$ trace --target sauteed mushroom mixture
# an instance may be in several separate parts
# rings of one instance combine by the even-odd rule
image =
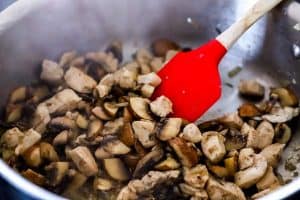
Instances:
[[[91,52],[81,56],[74,51],[64,53],[58,62],[47,60],[42,61],[40,81],[29,86],[22,86],[12,91],[7,104],[5,119],[0,123],[4,130],[0,140],[2,157],[9,165],[35,184],[73,199],[114,199],[123,200],[146,199],[173,199],[210,200],[228,199],[243,200],[249,198],[256,199],[279,187],[283,184],[275,170],[278,164],[282,152],[294,132],[291,126],[293,118],[299,115],[298,99],[291,89],[285,87],[271,88],[268,95],[265,87],[255,80],[241,80],[239,87],[239,93],[246,101],[237,111],[217,119],[200,124],[191,123],[183,119],[169,116],[172,112],[172,101],[163,95],[153,100],[149,99],[161,80],[155,73],[182,48],[175,43],[165,38],[153,42],[151,49],[139,49],[134,55],[132,61],[122,64],[122,45],[118,42],[113,42],[105,51]]]

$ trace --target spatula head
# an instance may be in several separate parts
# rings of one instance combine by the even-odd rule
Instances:
[[[219,62],[226,52],[226,48],[216,40],[212,40],[199,48],[188,52],[181,52],[175,55],[158,73],[162,80],[162,82],[155,92],[153,98],[164,95],[170,99],[173,103],[173,116],[180,117],[192,121],[196,120],[205,112],[218,100],[221,95],[221,82],[218,67]]]

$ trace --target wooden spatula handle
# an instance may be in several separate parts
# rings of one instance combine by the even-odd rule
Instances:
[[[284,0],[258,0],[245,14],[245,15],[233,24],[216,38],[216,39],[228,49],[234,44],[245,31],[261,17],[266,13],[277,5]]]

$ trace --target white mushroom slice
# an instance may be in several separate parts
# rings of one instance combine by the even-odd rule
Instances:
[[[68,171],[69,167],[69,163],[67,162],[54,162],[49,165],[45,167],[45,169],[48,174],[48,176],[50,183],[51,186],[56,186],[61,183],[63,179],[66,175]]]
[[[150,103],[150,108],[152,112],[156,115],[160,117],[165,117],[173,111],[172,108],[173,104],[172,103],[168,98],[164,96],[160,96]]]
[[[32,125],[35,129],[36,130],[41,133],[44,133],[45,130],[47,125],[50,121],[51,120],[49,111],[46,105],[44,104],[39,104],[34,114],[34,119],[33,117]]]
[[[274,143],[264,148],[260,153],[267,161],[269,166],[276,167],[278,164],[279,160],[280,160],[283,149],[285,146],[284,144],[276,143]]]
[[[113,182],[111,180],[102,178],[95,178],[93,184],[93,188],[96,190],[104,191],[108,191],[112,189],[113,187]]]
[[[118,105],[117,107],[116,104],[108,102],[105,102],[103,105],[103,106],[105,110],[110,116],[114,117],[117,113],[119,108],[118,109]]]
[[[243,124],[243,120],[241,118],[238,114],[238,112],[235,112],[224,116],[218,120],[221,123],[228,127],[240,129],[238,128],[241,128]]]
[[[65,116],[61,117],[57,117],[52,119],[51,120],[48,125],[51,128],[63,129],[61,130],[65,129],[74,129],[76,128],[76,124],[75,121]]]
[[[146,98],[150,98],[154,92],[155,91],[155,87],[154,87],[150,85],[146,84],[141,87],[141,92],[142,96]]]
[[[40,76],[41,80],[43,80],[49,83],[54,84],[59,84],[62,80],[64,73],[63,69],[55,62],[48,60],[44,60],[42,64],[42,71]]]
[[[0,142],[1,146],[7,148],[15,148],[22,140],[24,136],[24,133],[20,131],[17,127],[13,128],[12,128],[4,132],[1,137]]]
[[[138,179],[130,181],[126,186],[122,188],[117,197],[117,200],[135,200],[139,199],[139,195],[144,194],[151,190],[155,187],[162,184],[167,182],[171,182],[175,180],[179,177],[181,171],[177,170],[172,170],[170,171],[163,172],[155,171],[151,171],[146,174],[142,179]]]
[[[140,74],[137,78],[137,82],[140,84],[146,84],[150,85],[154,87],[156,87],[161,83],[161,79],[156,73],[152,72],[147,74],[141,75]]]
[[[125,181],[129,179],[130,178],[130,174],[128,170],[122,161],[118,158],[107,158],[109,159],[104,159],[103,162],[104,167],[109,176],[110,176],[114,179],[120,181]]]
[[[130,106],[131,108],[137,116],[143,119],[151,120],[152,118],[149,113],[149,100],[144,98],[138,97],[131,97],[130,100]]]
[[[63,53],[59,61],[59,66],[63,68],[67,68],[69,67],[68,65],[76,58],[77,54],[77,52],[75,51],[71,51]]]
[[[69,152],[69,154],[71,158],[79,170],[80,171],[87,176],[91,176],[95,175],[98,171],[98,167],[90,151],[87,147],[81,146],[79,146]]]
[[[218,181],[215,179],[211,177],[210,177],[207,184],[206,189],[207,192],[210,200],[230,199],[231,200],[246,200],[246,198],[242,190],[236,185],[234,183],[222,181]]]
[[[241,80],[239,84],[239,93],[248,97],[252,97],[261,98],[263,97],[265,92],[265,88],[259,83],[255,80]]]
[[[94,138],[98,136],[103,129],[103,125],[102,121],[98,120],[99,119],[95,119],[91,121],[90,122],[88,125],[87,137],[90,138]]]
[[[132,127],[137,138],[141,143],[144,147],[148,148],[154,146],[156,143],[154,131],[155,127],[155,123],[151,121],[135,121],[132,123]]]
[[[155,57],[151,60],[150,65],[153,72],[158,72],[163,66],[163,59],[160,57]]]
[[[128,69],[124,67],[114,73],[115,80],[116,84],[118,84],[121,88],[128,89],[132,89],[136,87],[137,74],[138,73],[134,71],[136,70],[128,70]]]
[[[64,77],[67,85],[76,91],[82,93],[91,93],[94,88],[95,88],[97,84],[95,80],[91,77],[89,76],[79,69],[75,67],[70,67],[67,72],[66,72]]]
[[[202,150],[205,156],[213,163],[217,163],[222,160],[224,156],[226,153],[225,144],[224,146],[225,139],[222,135],[217,132],[211,131],[203,133],[203,137],[201,141],[201,144]]]
[[[272,187],[281,185],[280,184],[278,178],[276,177],[273,171],[273,168],[272,167],[268,167],[268,168],[265,174],[260,180],[260,181],[256,183],[256,186],[258,190],[262,190]]]
[[[168,118],[166,123],[165,124],[162,128],[161,130],[157,135],[160,140],[165,141],[166,141],[175,137],[179,134],[182,122],[182,119],[180,118]]]
[[[254,158],[255,154],[254,150],[251,148],[245,148],[241,150],[239,154],[238,161],[240,170],[242,170],[250,167],[253,166],[254,162]]]
[[[180,138],[181,137],[186,140],[193,143],[198,143],[200,142],[202,138],[202,134],[198,127],[193,123],[189,123],[191,124],[186,125],[183,130],[184,131],[180,134]]]
[[[193,146],[188,143],[183,139],[178,137],[176,137],[168,141],[170,146],[171,146],[179,158],[183,166],[189,167],[193,167],[194,166],[198,163],[199,159],[197,149]]]
[[[199,164],[194,167],[189,169],[186,168],[184,171],[184,179],[186,183],[196,188],[204,188],[205,185],[209,178],[209,174],[207,169],[205,165],[204,165]]]
[[[97,117],[102,120],[111,120],[112,118],[112,117],[108,115],[104,109],[100,106],[97,106],[92,109],[92,113]]]
[[[271,89],[271,93],[278,95],[278,97],[282,106],[297,106],[299,103],[299,101],[295,93],[289,88],[279,87],[281,88],[275,88]]]
[[[253,131],[251,127],[250,130],[248,133],[247,143],[247,147],[251,147],[255,148],[262,149],[267,146],[271,144],[272,144],[273,139],[274,135],[274,130],[273,125],[266,121],[264,121],[260,123],[257,128],[256,131]]]
[[[90,59],[102,65],[107,72],[115,72],[117,70],[118,66],[118,59],[114,57],[114,55],[110,52],[107,53],[99,51],[100,52],[90,52],[86,54],[86,58],[89,59]]]
[[[259,154],[255,154],[254,157],[254,164],[250,167],[244,170],[240,171],[238,171],[235,175],[235,184],[237,184],[240,188],[244,188],[245,189],[250,187],[258,182],[264,175],[267,170],[267,166],[268,166],[266,159],[261,155]]]
[[[112,121],[109,121],[104,124],[103,129],[101,133],[102,136],[115,134],[119,133],[124,125],[124,121],[123,118],[118,118]]]
[[[120,140],[116,139],[107,139],[110,140],[104,143],[106,144],[103,144],[102,148],[107,152],[110,154],[115,155],[121,155],[129,153],[131,149],[128,147],[123,143]]]
[[[270,114],[263,115],[262,118],[272,123],[283,123],[289,121],[293,118],[299,115],[299,108],[285,107],[283,108],[279,107],[275,107],[271,110]]]
[[[6,107],[6,111],[5,122],[7,123],[11,123],[19,121],[21,119],[23,110],[23,106],[19,104],[8,104]]]
[[[64,194],[68,194],[75,191],[79,188],[86,182],[87,178],[86,176],[81,173],[78,172],[74,170],[75,172],[75,174],[73,174],[69,183],[65,191],[64,190]]]
[[[15,150],[15,154],[18,155],[22,154],[31,147],[39,141],[40,141],[41,137],[41,135],[33,129],[29,129],[29,130],[25,132],[24,136],[21,141],[18,145]]]
[[[96,87],[96,89],[100,98],[102,98],[108,95],[112,88],[112,87],[115,83],[114,75],[112,74],[108,74],[104,76]]]
[[[68,132],[69,131],[65,130],[61,132],[57,135],[55,137],[53,140],[53,145],[63,145],[67,143],[68,141]]]
[[[155,169],[163,171],[165,171],[177,169],[181,166],[180,165],[175,159],[171,157],[166,157],[168,158],[164,160],[156,165],[155,164]]]

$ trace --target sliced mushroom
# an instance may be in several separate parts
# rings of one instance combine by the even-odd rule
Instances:
[[[1,137],[0,142],[1,147],[8,148],[12,148],[12,149],[16,147],[22,140],[24,136],[24,134],[23,132],[18,129],[20,128],[14,127],[16,128],[12,128],[4,132]]]
[[[184,178],[185,182],[191,186],[195,187],[196,188],[204,188],[205,185],[209,178],[209,174],[207,169],[205,165],[204,165],[199,164],[194,167],[189,169],[186,168],[184,171]]]
[[[95,119],[91,121],[90,121],[88,125],[87,137],[90,138],[94,138],[100,134],[103,129],[103,125],[102,121],[98,120],[99,119]]]
[[[278,178],[276,177],[273,171],[273,168],[272,167],[268,167],[268,168],[265,174],[260,180],[260,181],[256,183],[256,186],[258,190],[262,190],[272,187],[281,185],[280,184]]]
[[[57,135],[55,137],[53,140],[53,145],[63,145],[67,143],[68,141],[68,135],[69,135],[67,130],[65,130],[61,132]]]
[[[116,84],[118,84],[121,88],[126,89],[132,89],[136,87],[137,73],[135,70],[130,70],[125,67],[122,68],[114,73],[115,80]]]
[[[243,170],[248,168],[254,165],[254,161],[255,153],[253,149],[251,148],[245,148],[240,151],[238,161],[240,170]]]
[[[189,168],[195,166],[198,162],[199,160],[197,151],[195,147],[191,145],[188,144],[184,139],[177,137],[174,138],[168,141],[169,145],[172,147],[176,154],[179,158],[182,165]]]
[[[173,112],[172,107],[172,103],[168,98],[164,96],[160,96],[150,103],[150,108],[152,112],[156,115],[160,117],[165,117],[169,114]]]
[[[54,162],[59,160],[59,157],[53,146],[50,144],[45,142],[41,142],[40,145],[40,153],[41,158],[45,159],[49,161]]]
[[[59,66],[63,68],[67,68],[69,67],[68,65],[76,58],[77,54],[77,52],[75,51],[71,51],[63,53],[59,61]]]
[[[101,133],[102,136],[109,135],[118,134],[122,129],[124,125],[124,121],[123,118],[118,118],[112,121],[109,121],[104,124],[103,129]]]
[[[105,121],[110,120],[113,118],[107,114],[109,113],[106,113],[106,112],[103,107],[99,106],[97,106],[92,109],[92,113],[98,118],[102,120],[107,120]]]
[[[87,147],[81,146],[79,146],[69,152],[69,154],[71,158],[79,170],[80,171],[85,175],[87,176],[91,176],[95,175],[98,171],[98,167],[90,151]]]
[[[231,128],[235,128],[240,129],[243,124],[243,120],[240,117],[237,112],[235,112],[224,116],[217,121],[222,124],[223,124],[227,127]]]
[[[206,190],[210,199],[212,200],[229,199],[242,200],[246,200],[246,198],[243,192],[236,184],[229,182],[222,181],[218,181],[215,179],[211,177],[210,177],[207,183]]]
[[[67,162],[52,162],[51,164],[45,167],[45,170],[51,186],[56,186],[61,183],[63,179],[66,175],[68,171],[69,167],[69,163]]]
[[[65,188],[64,194],[67,194],[75,191],[83,185],[87,181],[87,177],[81,173],[74,170],[75,172],[72,176],[70,181],[66,189]]]
[[[220,178],[225,178],[229,177],[229,173],[227,169],[228,168],[222,167],[224,166],[212,165],[208,165],[208,168],[210,171],[211,172],[217,177]]]
[[[51,129],[57,130],[61,131],[67,129],[74,129],[76,128],[76,124],[75,121],[65,116],[61,117],[57,117],[52,119],[51,120],[48,125]]]
[[[235,171],[238,171],[238,158],[237,156],[234,156],[224,159],[224,163],[226,170],[227,168],[228,174],[231,176],[235,176],[233,175],[237,172]]]
[[[157,133],[157,137],[161,140],[164,141],[166,141],[175,137],[179,134],[182,122],[182,119],[180,118],[168,118],[161,130]]]
[[[278,95],[279,101],[280,99],[280,104],[283,106],[292,106],[290,107],[297,106],[299,103],[299,101],[296,95],[291,89],[287,88],[286,88],[280,87],[282,88],[275,88],[271,89],[271,93]]]
[[[267,161],[269,166],[276,167],[278,164],[279,160],[280,160],[283,149],[285,146],[285,144],[275,143],[264,148],[260,153]]]
[[[224,146],[225,139],[222,135],[217,132],[211,131],[203,133],[203,137],[201,141],[201,144],[202,150],[205,156],[213,163],[217,163],[222,160],[224,156],[226,153],[225,144]]]
[[[102,64],[102,65],[107,72],[115,72],[117,70],[118,66],[118,59],[114,57],[113,53],[111,52],[107,52],[107,53],[99,51],[100,52],[91,52],[87,53],[85,57],[88,59],[92,60],[97,63]]]
[[[89,124],[88,120],[82,115],[79,114],[76,119],[76,124],[79,128],[83,129],[87,129]]]
[[[113,154],[109,152],[104,148],[102,147],[98,147],[95,152],[94,154],[97,159],[102,160],[100,159],[112,158],[113,156]]]
[[[158,170],[164,171],[178,169],[180,166],[180,164],[173,158],[169,156],[168,158],[167,156],[167,158],[156,165],[155,166],[154,168]]]
[[[151,121],[135,121],[132,123],[132,127],[134,131],[134,133],[137,138],[145,148],[148,148],[154,146],[156,143],[154,131],[155,127],[155,123]]]
[[[292,133],[291,129],[287,124],[283,123],[280,123],[275,126],[275,135],[274,137],[275,141],[279,143],[284,144],[288,143],[288,142],[290,139],[292,135]]]
[[[5,121],[8,123],[12,123],[20,120],[22,116],[23,108],[23,106],[19,104],[9,104],[8,106],[7,104],[6,110],[6,114]]]
[[[254,157],[254,162],[252,166],[244,170],[238,171],[235,175],[235,184],[237,184],[240,188],[244,188],[245,189],[250,187],[258,182],[264,175],[267,170],[267,165],[268,167],[267,161],[263,156],[259,154],[255,154]]]
[[[233,128],[228,131],[227,132],[225,135],[226,140],[225,141],[225,147],[227,151],[234,150],[236,150],[244,148],[246,145],[247,139],[247,135],[242,133],[236,129]]]
[[[31,147],[25,151],[22,155],[22,156],[28,166],[29,165],[31,167],[38,167],[40,166],[42,162],[40,149],[39,145],[35,145]]]
[[[107,191],[111,190],[113,187],[113,182],[111,180],[102,178],[95,178],[93,182],[93,186],[94,190]]]
[[[289,121],[293,118],[299,115],[299,108],[286,107],[282,108],[277,106],[274,106],[271,111],[270,114],[266,114],[262,116],[262,118],[272,123],[283,123]]]
[[[104,76],[96,87],[96,89],[100,98],[102,98],[108,95],[112,88],[112,87],[115,83],[114,75],[112,74],[108,74]]]
[[[154,54],[154,55],[164,57],[169,50],[178,50],[180,49],[179,45],[175,43],[175,42],[168,39],[164,39],[164,38],[162,39],[158,39],[154,41],[153,42],[151,45],[152,50]]]
[[[9,103],[13,103],[12,104],[24,101],[27,97],[28,95],[28,91],[27,87],[23,86],[21,87],[19,87],[13,90],[10,95],[9,99]]]
[[[262,85],[255,80],[241,80],[239,84],[239,93],[244,96],[247,97],[253,98],[257,98],[259,99],[264,97],[265,89]]]
[[[145,174],[150,170],[152,169],[152,167],[162,159],[164,153],[162,149],[159,148],[152,151],[147,154],[142,158],[139,160],[133,173],[133,177],[136,178],[142,177]]]
[[[29,129],[29,130],[25,132],[24,136],[21,141],[18,145],[15,150],[15,154],[18,155],[22,154],[31,147],[35,144],[40,141],[41,137],[41,135],[33,129]]]
[[[197,143],[201,141],[202,137],[202,134],[198,127],[193,123],[189,123],[189,124],[185,126],[182,133],[180,133],[180,137],[181,137],[186,140],[193,143]]]
[[[133,146],[135,142],[135,138],[133,130],[131,124],[127,122],[125,122],[123,127],[122,132],[121,130],[118,136],[121,141],[126,145],[129,146]]]
[[[40,186],[42,186],[46,184],[46,178],[42,175],[36,172],[31,169],[28,169],[22,172],[22,176],[23,176],[27,179],[36,184]]]
[[[124,107],[122,116],[124,120],[124,122],[131,122],[133,119],[133,115],[131,111],[130,111],[128,107]]]
[[[254,104],[250,103],[245,103],[239,107],[238,112],[239,112],[239,116],[244,117],[251,117],[249,118],[253,117],[258,116],[261,114],[259,110]]]
[[[37,103],[43,100],[47,97],[48,97],[50,93],[49,88],[45,85],[40,85],[38,86],[33,88],[32,96],[31,100],[35,103]]]
[[[146,84],[142,86],[140,90],[141,90],[141,92],[142,96],[146,98],[150,98],[154,92],[155,89],[156,88],[150,85]]]
[[[142,75],[139,75],[137,78],[137,82],[140,84],[145,84],[150,85],[154,87],[156,87],[161,83],[161,79],[156,73],[152,72],[150,73]]]
[[[152,118],[150,114],[149,113],[149,103],[148,99],[143,98],[139,97],[131,97],[130,100],[130,106],[134,113],[139,117],[143,119],[151,120]]]
[[[109,158],[103,160],[104,169],[105,169],[109,176],[116,180],[121,181],[126,181],[130,178],[130,174],[128,170],[122,161],[118,158]]]
[[[104,148],[104,150],[110,154],[117,155],[123,155],[129,153],[131,149],[128,147],[123,143],[119,140],[117,139],[109,138],[105,141],[104,139],[103,143],[105,143],[99,148]]]
[[[42,64],[42,71],[40,76],[41,80],[48,82],[46,83],[55,84],[59,84],[62,80],[64,73],[63,69],[57,63],[50,60],[44,60]]]
[[[260,198],[265,196],[271,192],[273,192],[271,191],[275,188],[269,188],[264,190],[263,190],[259,192],[258,192],[251,196],[251,199],[260,199]]]
[[[118,108],[114,103],[106,102],[103,106],[105,110],[110,116],[115,117],[116,113],[117,115],[118,109]]]

